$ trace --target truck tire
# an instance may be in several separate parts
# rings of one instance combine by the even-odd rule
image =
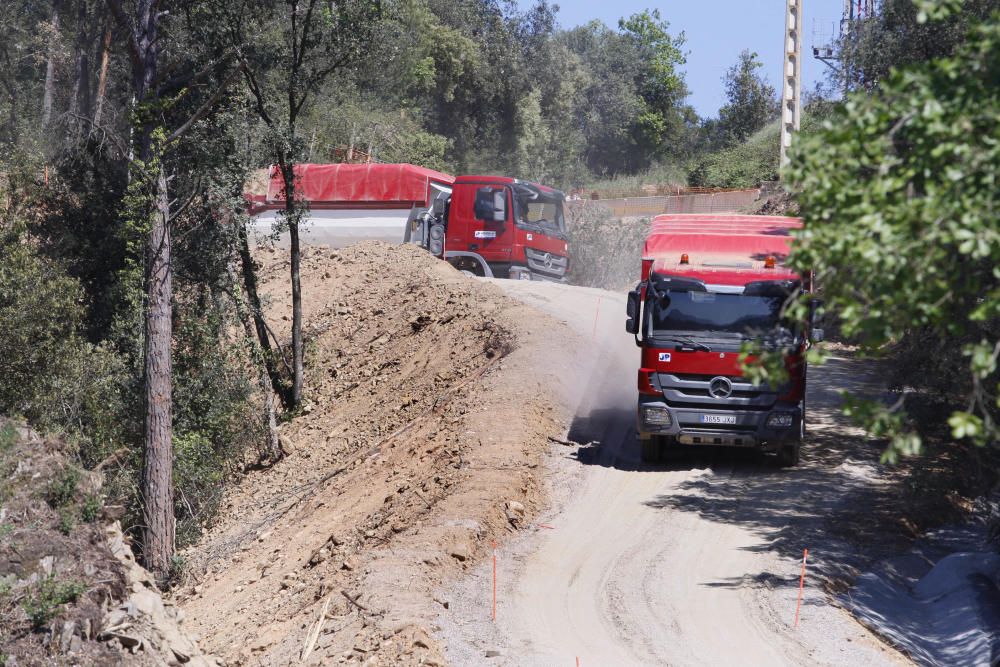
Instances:
[[[648,438],[639,440],[640,448],[640,458],[643,463],[656,463],[660,461],[662,452],[660,440],[654,436]]]
[[[801,418],[800,427],[800,435],[803,439],[807,431],[807,413],[806,409],[807,405],[804,397],[801,402],[800,409]]]
[[[782,447],[778,453],[778,462],[781,467],[793,467],[798,465],[800,458],[800,453],[801,443],[795,443],[782,446]]]

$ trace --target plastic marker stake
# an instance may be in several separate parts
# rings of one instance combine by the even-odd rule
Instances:
[[[495,624],[496,618],[497,583],[497,564],[496,549],[497,545],[495,541],[492,542],[493,550],[493,556],[492,560],[493,570],[492,593],[492,619]]]
[[[595,316],[592,334],[592,339],[596,339],[599,318],[599,314],[602,296],[598,296],[596,308],[595,312]]]
[[[808,553],[808,549],[804,549],[804,550],[800,580],[800,585],[797,606],[795,615],[794,628],[797,628],[799,623],[800,610],[803,597],[804,587],[804,579],[806,572],[806,568]]]

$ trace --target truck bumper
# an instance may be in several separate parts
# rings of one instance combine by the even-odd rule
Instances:
[[[547,275],[538,271],[533,271],[528,267],[512,265],[509,270],[509,278],[516,280],[527,280],[542,281],[562,283],[567,283],[566,277],[558,277]]]
[[[767,452],[778,452],[783,446],[795,444],[801,441],[801,428],[802,414],[800,406],[795,404],[776,403],[771,410],[730,410],[670,407],[660,398],[642,396],[639,402],[637,414],[637,436],[642,440],[657,437],[662,437],[682,445],[703,445],[753,448]]]

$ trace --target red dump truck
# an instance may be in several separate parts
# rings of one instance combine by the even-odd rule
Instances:
[[[750,448],[775,454],[782,465],[797,465],[806,419],[806,349],[810,340],[822,340],[822,330],[811,329],[811,322],[793,322],[782,319],[782,306],[790,296],[812,291],[811,275],[800,275],[782,265],[789,252],[790,231],[801,226],[799,218],[731,215],[664,215],[654,218],[643,252],[640,284],[628,295],[626,328],[641,349],[641,366],[638,372],[637,432],[643,461],[658,461],[666,451],[685,446],[711,445]],[[755,385],[744,376],[740,360],[741,347],[748,341],[758,343],[766,349],[783,351],[790,380],[781,386]]]
[[[483,176],[452,176],[412,164],[305,164],[296,166],[296,195],[308,206],[307,224],[303,225],[304,241],[338,248],[369,238],[394,243],[415,243],[470,274],[488,277],[564,281],[569,268],[568,238],[564,214],[564,194],[546,186],[507,177]],[[271,168],[266,195],[251,197],[250,213],[258,231],[267,234],[280,227],[280,212],[284,209],[285,186],[280,170]]]

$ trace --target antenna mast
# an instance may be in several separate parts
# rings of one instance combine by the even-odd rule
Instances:
[[[854,27],[856,22],[875,17],[875,0],[844,0],[842,16],[839,25],[839,30],[835,30],[832,25],[830,31],[818,38],[814,25],[813,46],[812,51],[815,58],[840,74],[843,80],[845,95],[849,91],[851,82],[849,74],[845,71],[839,47],[840,43],[855,36]],[[821,38],[823,43],[817,43]]]

